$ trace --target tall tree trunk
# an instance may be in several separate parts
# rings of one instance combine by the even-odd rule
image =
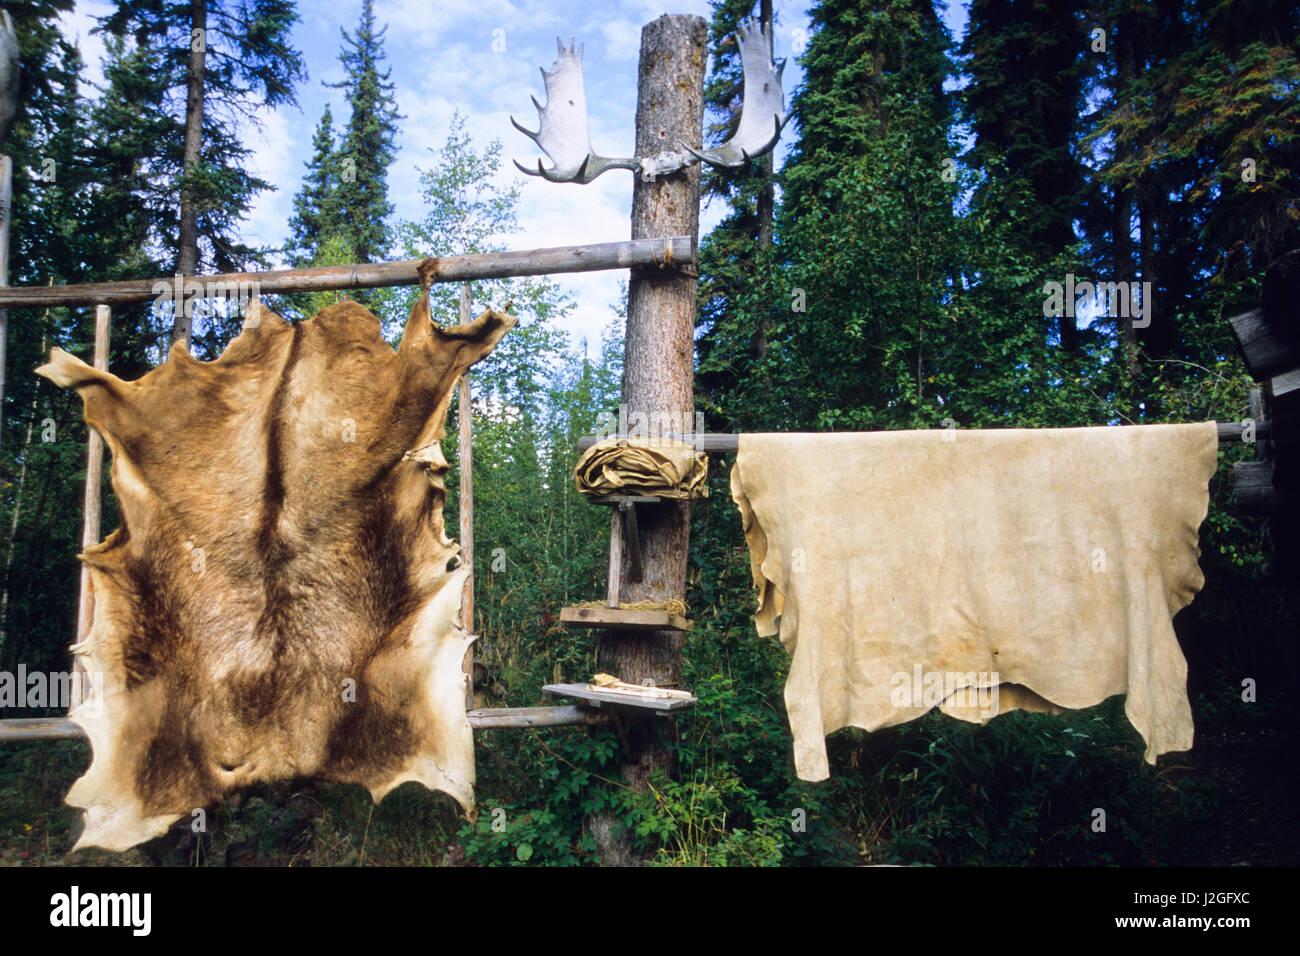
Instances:
[[[1152,282],[1152,300],[1155,296],[1156,252],[1156,203],[1154,199],[1156,191],[1149,182],[1140,182],[1137,191],[1137,199],[1139,223],[1139,245],[1138,258],[1141,282]],[[1163,337],[1156,330],[1156,315],[1151,301],[1144,301],[1142,306],[1144,315],[1144,320],[1150,324],[1143,336],[1155,343]],[[1147,353],[1151,355],[1151,348],[1149,344]]]
[[[767,263],[763,253],[771,247],[773,239],[774,194],[774,154],[770,152],[755,161],[761,179],[760,190],[757,201],[757,242],[763,271],[761,278],[765,283],[770,276],[767,272]],[[756,358],[761,359],[765,356],[771,323],[768,311],[770,307],[770,288],[762,298],[763,310],[758,320],[753,351]],[[766,36],[774,37],[772,0],[760,0],[760,20]],[[772,57],[773,51],[769,42],[768,57]]]
[[[206,0],[191,0],[191,41],[187,77],[186,117],[183,167],[187,175],[195,171],[201,162],[206,58]],[[196,198],[192,187],[186,186],[181,192],[177,274],[188,276],[196,274],[199,258]],[[191,333],[191,318],[185,314],[182,296],[175,303],[175,313],[172,342],[183,342],[189,348]]]
[[[1077,356],[1081,346],[1081,339],[1076,316],[1066,314],[1064,309],[1058,321],[1058,332],[1062,350],[1071,356]],[[1066,221],[1058,222],[1049,235],[1050,248],[1057,253],[1069,249],[1075,238],[1072,224],[1067,216]]]
[[[774,190],[773,170],[774,166],[774,154],[770,152],[759,159],[757,164],[762,181],[757,207],[758,229],[758,243],[760,250],[771,247],[773,234]],[[770,38],[774,38],[773,11],[772,0],[760,0],[760,19],[765,34]],[[767,49],[769,60],[774,55],[770,41]]]
[[[1133,260],[1131,234],[1133,203],[1133,190],[1127,185],[1121,183],[1116,186],[1112,252],[1112,282],[1131,281],[1136,278]],[[1118,30],[1115,47],[1117,59],[1116,77],[1114,94],[1117,100],[1124,96],[1133,79],[1135,50],[1135,17],[1127,6],[1119,13]],[[1130,381],[1137,376],[1137,342],[1131,316],[1121,310],[1118,322],[1121,349]],[[1132,158],[1132,145],[1122,144],[1117,149],[1116,161],[1126,161]]]
[[[644,412],[652,423],[657,413],[668,413],[676,422],[691,421],[694,405],[693,386],[696,279],[689,275],[655,269],[633,270],[629,291],[622,398],[630,415]],[[698,15],[663,16],[642,28],[636,128],[636,155],[646,157],[679,140],[698,148],[702,135],[706,24]],[[690,509],[688,501],[666,501],[638,511],[642,558],[642,581],[629,582],[630,558],[625,553],[621,576],[621,603],[685,599]],[[597,641],[596,667],[628,682],[673,685],[680,681],[682,634],[675,632],[633,632],[601,631]],[[698,234],[700,169],[696,165],[653,181],[635,180],[632,213],[633,239]],[[623,773],[630,785],[643,790],[654,771],[670,769],[669,721],[654,719],[629,722],[625,727],[626,752]]]
[[[10,223],[11,213],[13,163],[11,157],[0,153],[0,286],[9,286]],[[0,410],[2,410],[6,381],[5,373],[7,360],[8,310],[0,310]],[[4,430],[3,415],[0,415],[0,444],[3,444]]]

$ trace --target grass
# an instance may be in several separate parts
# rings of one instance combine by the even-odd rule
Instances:
[[[459,810],[450,798],[408,782],[376,806],[367,791],[356,785],[302,783],[255,786],[208,817],[209,841],[160,839],[122,853],[111,853],[95,848],[69,854],[80,825],[80,811],[63,804],[67,791],[89,764],[89,746],[82,742],[64,741],[0,747],[0,866],[143,866],[166,865],[223,866],[232,847],[246,866],[426,866],[442,864],[459,824]]]

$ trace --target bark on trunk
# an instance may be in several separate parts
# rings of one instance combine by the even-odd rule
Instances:
[[[773,170],[774,166],[774,154],[769,152],[758,160],[758,167],[763,181],[757,204],[758,230],[758,243],[760,250],[771,247],[773,234],[774,194]],[[774,37],[772,0],[760,0],[760,20],[766,36]],[[768,57],[772,59],[773,51],[769,42]]]
[[[760,253],[770,248],[773,240],[774,197],[774,154],[770,152],[755,161],[761,180],[761,186],[757,202],[756,213],[758,222],[757,242]],[[771,323],[769,315],[765,312],[759,316],[753,352],[757,359],[762,359],[766,353]],[[760,0],[760,21],[767,37],[774,37],[772,0]],[[766,282],[768,278],[766,262],[764,260],[761,281]],[[770,59],[773,52],[769,43],[768,55]],[[771,297],[764,295],[764,302]]]
[[[206,50],[206,0],[191,0],[191,41],[187,77],[186,117],[183,168],[188,173],[197,168],[201,162]],[[196,274],[199,260],[196,198],[192,188],[186,187],[181,190],[177,274],[188,276]],[[191,318],[187,316],[181,302],[177,300],[173,329],[172,343],[183,342],[188,350],[191,336]]]
[[[651,417],[667,412],[677,424],[693,415],[693,355],[696,279],[673,272],[646,269],[634,271],[630,282],[622,399],[631,415],[641,411]],[[700,16],[664,16],[643,27],[639,67],[636,155],[644,156],[675,148],[678,139],[698,148],[702,135],[706,24]],[[685,599],[690,503],[673,501],[638,510],[642,552],[642,581],[628,582],[629,558],[623,561],[621,601]],[[698,231],[700,171],[697,165],[651,182],[635,180],[631,226],[633,239],[687,235],[695,241]],[[676,684],[680,681],[682,636],[675,632],[601,633],[597,641],[597,668],[632,683]],[[624,776],[634,787],[643,788],[654,769],[669,769],[667,720],[628,722]]]
[[[1131,187],[1117,184],[1115,202],[1115,217],[1113,229],[1113,281],[1131,281],[1136,278],[1134,273],[1131,236],[1133,196]],[[1116,43],[1117,63],[1115,96],[1122,96],[1133,80],[1135,51],[1134,38],[1135,26],[1133,14],[1129,12],[1120,14]],[[1130,380],[1137,375],[1137,340],[1131,317],[1121,310],[1118,322],[1122,351]],[[1116,159],[1125,161],[1131,158],[1132,146],[1120,145]]]

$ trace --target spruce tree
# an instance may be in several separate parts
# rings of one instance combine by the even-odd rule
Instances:
[[[336,154],[337,175],[334,182],[338,207],[338,225],[355,262],[380,261],[387,255],[391,237],[387,221],[394,209],[388,198],[386,175],[394,159],[398,114],[389,69],[384,69],[383,38],[387,28],[375,29],[372,0],[364,0],[360,22],[354,35],[342,30],[344,47],[339,56],[347,77],[335,87],[343,89],[351,113]]]
[[[950,137],[954,106],[942,83],[953,68],[947,54],[951,40],[928,0],[825,0],[810,11],[814,30],[804,57],[805,83],[790,105],[799,139],[780,176],[784,200],[776,224],[779,276],[741,288],[709,331],[709,350],[701,349],[701,378],[718,418],[738,429],[874,427],[884,413],[899,422],[930,421],[919,409],[935,400],[934,364],[944,352],[938,337],[946,285],[957,267],[953,203],[957,186],[941,178],[944,161],[955,153]],[[760,358],[753,339],[765,322],[769,327]]]
[[[91,309],[42,308],[8,310],[5,347],[3,446],[0,461],[0,670],[12,671],[18,661],[31,668],[52,671],[66,668],[66,647],[72,635],[65,609],[75,609],[78,571],[70,541],[79,540],[81,512],[65,504],[82,496],[86,428],[81,421],[81,401],[29,372],[58,344],[82,353],[90,339]],[[13,163],[9,263],[11,284],[41,286],[103,277],[101,246],[87,227],[90,191],[100,174],[87,162],[86,104],[79,92],[84,64],[76,47],[61,36],[58,16],[73,4],[61,1],[5,5],[18,41],[21,69],[17,108],[3,149]],[[57,440],[49,441],[46,420],[56,422]]]
[[[290,229],[289,247],[293,264],[300,267],[315,262],[315,253],[329,237],[339,235],[342,229],[338,214],[338,156],[336,150],[331,107],[327,104],[313,136],[313,155],[306,165],[306,173],[299,191],[293,200],[294,214],[289,223]]]
[[[1194,0],[1131,7],[1118,0],[1097,0],[1094,17],[1129,26],[1130,40],[1124,44],[1122,29],[1113,37],[1117,52],[1131,49],[1131,64],[1116,57],[1098,58],[1092,93],[1101,106],[1087,143],[1098,153],[1098,207],[1115,209],[1113,217],[1095,214],[1088,219],[1089,237],[1099,272],[1112,264],[1116,280],[1135,274],[1154,281],[1156,307],[1149,327],[1132,336],[1141,356],[1207,364],[1203,347],[1208,337],[1220,351],[1234,352],[1219,313],[1225,303],[1257,296],[1256,285],[1269,264],[1300,244],[1300,181],[1300,105],[1295,94],[1300,78],[1300,8],[1281,0],[1264,0],[1244,15],[1237,7]],[[1142,385],[1131,401],[1160,399]],[[1136,250],[1128,235],[1137,232]]]
[[[139,84],[168,91],[162,105],[167,127],[163,136],[147,144],[142,172],[150,178],[142,192],[166,194],[166,208],[155,208],[154,239],[170,252],[178,274],[195,274],[204,263],[219,271],[233,271],[264,260],[260,253],[235,239],[238,224],[257,193],[272,187],[243,168],[250,152],[240,131],[256,119],[257,109],[295,103],[294,84],[305,75],[300,53],[289,44],[289,33],[299,16],[292,0],[256,0],[250,3],[192,0],[188,3],[161,4],[154,0],[118,0],[115,12],[99,20],[101,32],[133,40],[135,49],[151,53],[135,61]],[[172,340],[190,342],[190,320],[178,309],[173,322]],[[218,348],[226,330],[209,329],[205,348]]]
[[[962,96],[965,116],[976,139],[968,160],[991,176],[1002,178],[1010,192],[1023,192],[1029,201],[1014,208],[1027,213],[1016,225],[1027,253],[1042,263],[1045,274],[1053,263],[1052,274],[1064,274],[1068,265],[1063,258],[1076,241],[1074,219],[1078,215],[1084,182],[1076,149],[1083,105],[1083,71],[1091,50],[1079,0],[1064,3],[1041,0],[974,0],[962,49],[971,79]],[[1071,352],[1078,348],[1080,337],[1074,316],[1061,316],[1057,333],[1061,345]],[[988,203],[988,180],[975,196],[975,203]],[[1008,207],[989,210],[995,214],[1010,215]]]
[[[724,389],[750,373],[752,361],[764,357],[771,322],[765,311],[745,318],[750,323],[750,352],[731,355],[715,341],[728,330],[737,328],[737,302],[746,292],[755,291],[758,299],[773,297],[754,288],[769,284],[772,264],[774,189],[771,153],[735,169],[706,166],[702,173],[702,192],[706,197],[726,200],[732,212],[700,242],[700,282],[698,288],[698,383],[705,394]],[[755,13],[772,28],[771,0],[716,0],[708,34],[713,67],[705,88],[705,104],[718,119],[705,130],[709,143],[724,143],[736,131],[743,107],[743,72],[735,36],[741,21]],[[724,427],[718,418],[714,427]]]

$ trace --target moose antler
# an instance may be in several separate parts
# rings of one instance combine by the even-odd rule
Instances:
[[[781,79],[785,63],[774,64],[771,54],[771,36],[756,19],[748,18],[741,23],[737,37],[743,68],[743,93],[741,117],[734,135],[720,146],[705,150],[697,150],[682,142],[682,147],[698,159],[716,166],[736,167],[773,149],[788,118],[785,113]]]
[[[539,159],[536,171],[514,161],[519,170],[555,182],[589,183],[611,167],[635,170],[650,178],[670,174],[702,160],[716,166],[737,167],[772,150],[787,120],[781,83],[784,61],[779,66],[772,61],[770,33],[751,17],[742,22],[737,37],[743,68],[743,101],[741,117],[735,135],[719,147],[700,151],[680,142],[681,148],[639,158],[605,158],[591,152],[581,60],[583,47],[575,49],[572,37],[567,50],[557,37],[558,56],[550,72],[541,69],[548,97],[545,107],[532,98],[539,115],[539,131],[529,131],[511,116],[512,125],[535,141],[554,163],[548,170]]]
[[[554,166],[547,170],[539,159],[537,169],[533,170],[515,161],[516,166],[526,174],[540,176],[552,182],[588,183],[610,168],[640,169],[640,163],[637,159],[607,158],[593,154],[588,131],[587,112],[581,62],[583,47],[579,46],[575,54],[573,37],[567,50],[557,36],[558,55],[550,73],[541,68],[547,95],[545,108],[533,96],[532,101],[539,113],[539,131],[529,131],[511,116],[511,122],[518,130],[533,139],[552,161]]]

